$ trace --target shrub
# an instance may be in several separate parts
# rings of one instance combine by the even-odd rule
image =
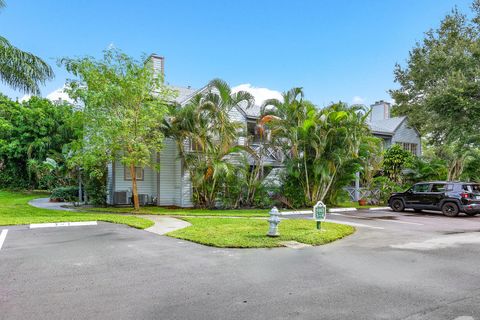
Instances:
[[[386,203],[393,192],[401,192],[405,190],[406,188],[392,181],[387,177],[385,176],[380,176],[373,179],[373,187],[379,190],[379,198],[378,200],[382,203]]]
[[[61,187],[53,189],[50,198],[53,199],[58,199],[71,202],[78,201],[78,196],[79,188],[76,186],[68,186],[66,187]]]

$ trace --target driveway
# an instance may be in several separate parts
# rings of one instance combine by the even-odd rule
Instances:
[[[448,218],[435,214],[419,215],[407,212],[399,215],[387,211],[373,212],[342,213],[329,215],[329,219],[362,225],[354,235],[328,245],[297,250],[288,248],[268,249],[222,249],[207,247],[118,225],[99,222],[95,225],[31,229],[26,226],[0,227],[0,231],[8,229],[0,254],[0,319],[276,319],[480,319],[480,217]]]

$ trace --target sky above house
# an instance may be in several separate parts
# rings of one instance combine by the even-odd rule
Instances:
[[[391,100],[387,90],[397,87],[392,70],[397,62],[404,66],[410,49],[423,38],[424,32],[439,25],[440,20],[456,5],[462,12],[468,12],[471,1],[453,0],[305,0],[298,1],[284,0],[229,1],[223,0],[130,1],[33,0],[6,0],[8,6],[0,12],[0,35],[7,38],[13,45],[42,57],[54,67],[56,77],[42,88],[42,95],[46,96],[62,87],[69,74],[55,64],[58,58],[90,55],[99,58],[103,50],[112,45],[137,58],[153,53],[164,56],[166,80],[169,84],[199,88],[214,78],[222,78],[232,86],[253,90],[260,100],[269,95],[295,87],[304,87],[305,97],[321,107],[337,101],[370,104],[380,99]],[[0,84],[0,91],[13,98],[21,98],[25,95]]]

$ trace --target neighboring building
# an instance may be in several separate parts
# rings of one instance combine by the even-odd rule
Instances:
[[[369,122],[370,127],[374,136],[381,138],[384,142],[384,147],[387,148],[394,144],[399,144],[404,149],[419,157],[422,153],[421,144],[421,137],[418,131],[413,127],[408,124],[408,119],[406,116],[396,117],[391,117],[391,104],[382,100],[372,104]]]
[[[166,138],[161,152],[155,156],[155,161],[160,164],[160,171],[158,172],[151,168],[137,168],[137,187],[141,204],[149,203],[162,206],[192,207],[192,187],[189,174],[179,154],[178,147],[173,139]],[[107,204],[129,204],[131,195],[131,179],[130,172],[118,160],[108,165],[107,186]],[[249,145],[256,151],[260,146],[260,141],[256,129],[256,124],[260,114],[260,106],[249,108],[238,106],[230,111],[230,118],[235,121],[242,122],[249,138],[239,137],[238,141],[239,145]],[[208,86],[195,90],[189,87],[170,86],[179,93],[174,102],[184,106],[197,94],[210,90]],[[283,160],[282,156],[272,150],[267,150],[266,155],[263,159],[264,166],[280,167]],[[153,65],[156,72],[164,72],[164,58],[156,55],[149,56],[153,61]],[[248,160],[253,166],[253,159]]]

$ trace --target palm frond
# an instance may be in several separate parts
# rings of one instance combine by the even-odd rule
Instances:
[[[30,53],[21,50],[10,44],[8,40],[0,36],[0,80],[13,88],[31,94],[39,94],[40,90],[39,86],[49,80],[53,78],[54,74],[52,68],[40,58]]]

